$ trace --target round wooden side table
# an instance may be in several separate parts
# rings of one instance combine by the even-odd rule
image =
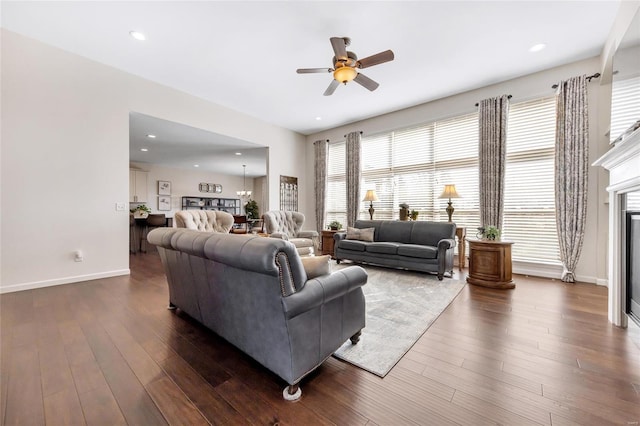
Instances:
[[[491,288],[502,289],[510,289],[515,288],[515,284],[512,279],[512,270],[511,247],[514,242],[494,240],[467,239],[469,246],[469,273],[466,281],[470,284]]]

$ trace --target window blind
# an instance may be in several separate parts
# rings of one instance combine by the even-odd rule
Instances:
[[[611,117],[610,134],[611,143],[624,132],[640,118],[640,76],[622,80],[614,81],[612,85]]]
[[[559,261],[559,254],[555,216],[554,174],[555,132],[555,97],[550,97],[511,105],[507,129],[506,169],[505,178],[505,200],[502,237],[514,242],[512,256],[514,260],[555,262]]]

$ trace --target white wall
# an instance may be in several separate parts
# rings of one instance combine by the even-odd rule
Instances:
[[[269,147],[269,204],[277,209],[279,175],[299,176],[301,185],[306,185],[305,164],[306,147],[303,136],[189,95],[120,71],[2,29],[1,170],[2,193],[0,293],[128,273],[128,210],[115,211],[117,201],[128,205],[129,149],[129,112],[134,111],[245,140]],[[77,248],[84,252],[84,263],[74,263],[72,253]],[[302,206],[308,205],[305,191],[300,194]]]
[[[215,198],[229,198],[238,199],[236,192],[243,189],[243,177],[220,174],[195,170],[179,169],[144,163],[131,162],[129,168],[148,172],[148,185],[147,198],[148,202],[144,203],[155,213],[163,213],[168,217],[173,217],[175,212],[182,209],[182,196],[193,196]],[[158,180],[171,181],[171,211],[158,211]],[[221,184],[223,189],[222,193],[199,193],[199,186],[201,182]],[[253,191],[253,179],[246,179],[246,190]],[[135,205],[140,203],[130,203]],[[245,214],[242,209],[241,214]]]
[[[314,134],[307,136],[307,169],[310,170],[305,193],[313,194],[313,141],[327,139],[331,141],[344,141],[344,135],[352,131],[363,131],[365,136],[466,114],[476,110],[475,104],[483,99],[504,94],[512,94],[511,104],[537,98],[553,96],[555,91],[550,87],[561,80],[582,74],[591,75],[600,71],[600,61],[598,57],[578,62],[452,96],[380,116]],[[605,193],[602,180],[598,178],[599,168],[590,167],[589,174],[588,209],[585,242],[576,275],[580,281],[606,284],[606,258],[602,253],[606,245],[606,233],[607,219],[601,217],[604,212],[602,195]],[[607,129],[602,127],[600,114],[607,113],[599,108],[601,100],[608,102],[606,90],[601,90],[599,80],[593,80],[589,85],[590,125],[590,156],[591,162],[598,158],[607,141],[604,135]],[[561,270],[556,267],[544,268],[540,266],[514,263],[514,272],[541,276],[560,277]],[[308,196],[306,210],[313,211],[313,197]]]

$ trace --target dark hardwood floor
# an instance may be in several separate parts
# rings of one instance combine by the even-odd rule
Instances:
[[[106,279],[1,295],[1,339],[0,386],[2,424],[139,425],[185,424],[376,425],[486,425],[640,425],[640,333],[636,326],[624,330],[607,323],[607,288],[586,284],[568,285],[554,280],[515,276],[516,290],[496,290],[467,286],[384,380],[332,357],[302,383],[303,397],[296,403],[285,402],[280,395],[286,383],[184,315],[167,310],[167,287],[157,253],[131,256],[131,276]]]

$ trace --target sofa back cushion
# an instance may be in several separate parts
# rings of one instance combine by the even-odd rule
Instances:
[[[297,236],[304,223],[305,217],[302,213],[291,211],[268,211],[263,214],[263,221],[266,233],[270,234],[275,233],[282,233],[292,238]]]
[[[234,222],[233,215],[224,211],[204,210],[183,210],[175,213],[176,228],[185,228],[205,232],[209,232],[228,233],[232,227]]]
[[[455,223],[447,222],[413,221],[387,221],[357,220],[354,226],[357,228],[375,228],[374,235],[374,241],[379,242],[395,242],[409,244],[436,246],[441,239],[453,239],[455,236],[456,227]]]

